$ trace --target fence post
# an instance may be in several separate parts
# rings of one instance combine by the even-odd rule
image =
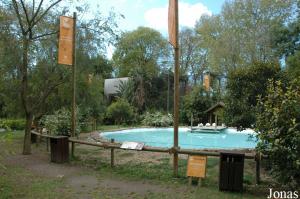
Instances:
[[[50,138],[46,137],[46,147],[48,153],[49,151],[49,139]]]
[[[111,148],[111,168],[115,167],[114,166],[114,148]],[[114,139],[111,139],[111,143],[114,143]]]
[[[256,184],[260,184],[260,166],[261,156],[260,152],[257,152],[255,156],[256,166]]]

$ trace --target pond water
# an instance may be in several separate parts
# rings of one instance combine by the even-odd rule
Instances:
[[[225,129],[218,133],[203,132],[199,133],[194,132],[192,133],[188,131],[188,128],[179,128],[179,145],[181,148],[192,149],[201,149],[205,148],[216,149],[227,149],[250,148],[255,148],[257,141],[255,136],[255,132],[252,130],[237,131],[234,129]],[[106,139],[115,139],[115,141],[120,142],[128,141],[141,142],[148,146],[159,147],[173,147],[173,128],[139,128],[137,129],[133,129],[108,132],[101,133],[100,136]]]

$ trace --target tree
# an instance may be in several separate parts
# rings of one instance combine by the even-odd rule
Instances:
[[[287,86],[280,81],[270,81],[267,88],[267,95],[264,97],[260,97],[258,101],[258,107],[256,129],[257,130],[259,139],[258,148],[263,154],[268,155],[268,159],[271,165],[271,172],[278,181],[295,189],[299,188],[300,184],[300,103],[299,105],[300,97],[300,79],[298,78],[290,82]]]
[[[210,107],[213,103],[212,97],[211,97],[209,92],[206,92],[202,86],[195,86],[192,91],[183,98],[183,106],[182,111],[184,115],[186,121],[190,121],[191,117],[192,117],[194,121],[198,123],[201,122],[205,122],[206,118],[206,114],[203,112],[206,110]]]
[[[286,61],[287,67],[287,71],[291,79],[292,78],[296,78],[300,76],[300,50],[298,51],[297,51],[292,55],[288,56]]]
[[[154,87],[152,85],[154,78],[157,78],[168,53],[167,42],[162,36],[159,32],[150,28],[143,27],[139,27],[138,29],[131,32],[124,33],[121,37],[120,41],[117,44],[116,50],[113,56],[113,60],[116,66],[117,73],[119,77],[127,76],[131,77],[130,83],[126,86],[132,86],[126,90],[132,92],[126,95],[128,100],[132,105],[137,107],[137,108],[140,113],[144,111],[148,105],[151,106],[151,101],[158,96],[152,96]]]
[[[151,76],[155,76],[159,73],[160,63],[163,63],[164,58],[167,54],[167,42],[158,31],[145,27],[140,27],[133,31],[124,33],[117,44],[116,49],[113,56],[113,60],[116,67],[117,73],[119,77],[129,76],[131,71],[138,70],[148,74]]]
[[[267,63],[255,63],[244,68],[242,67],[231,71],[228,76],[227,89],[225,100],[226,107],[224,113],[226,125],[246,128],[251,127],[255,124],[256,119],[255,114],[257,102],[257,97],[260,96],[264,97],[267,93],[267,87],[269,79],[277,80],[283,77],[282,76],[279,64]]]
[[[297,17],[292,21],[285,26],[284,26],[276,32],[274,34],[274,48],[275,48],[278,55],[285,59],[286,63],[287,72],[289,73],[290,78],[297,78],[300,74],[300,20],[300,3],[298,0],[297,8],[298,14],[297,12]]]
[[[20,84],[20,96],[26,119],[26,125],[24,141],[23,154],[30,154],[30,129],[33,118],[38,118],[46,112],[55,110],[50,110],[48,105],[52,103],[49,98],[56,99],[54,94],[59,92],[65,82],[69,79],[70,71],[66,68],[57,64],[57,35],[58,19],[59,15],[68,13],[68,9],[64,8],[58,9],[57,6],[61,0],[51,1],[46,5],[43,0],[29,2],[12,0],[11,2],[4,1],[1,6],[10,17],[9,33],[17,40],[15,48],[21,48],[21,63],[17,65],[17,73],[10,68],[10,74],[16,73],[17,79]],[[83,55],[88,58],[97,51],[105,50],[105,44],[110,43],[118,36],[114,30],[118,27],[114,20],[115,15],[112,13],[109,17],[105,18],[98,16],[92,20],[84,20],[78,23],[79,33],[77,38],[79,51],[84,51]],[[77,9],[78,12],[84,11],[80,5]],[[15,12],[13,14],[9,13],[11,9]],[[81,58],[78,58],[78,63],[80,63]],[[67,92],[63,92],[61,97]],[[57,106],[63,105],[59,103]],[[64,103],[68,102],[65,99]]]
[[[202,39],[193,29],[187,28],[185,28],[181,30],[179,39],[180,45],[180,72],[181,76],[191,76],[192,84],[195,85],[197,84],[200,78],[204,71],[208,67],[207,62],[207,50],[201,46],[203,42]]]
[[[220,15],[205,16],[200,19],[197,25],[197,31],[203,38],[204,44],[208,51],[208,62],[214,72],[220,72],[226,75],[229,70],[242,66],[246,67],[255,62],[274,62],[278,61],[280,57],[274,49],[274,33],[287,24],[289,20],[294,17],[294,11],[296,0],[279,1],[261,0],[242,0],[238,1],[229,1],[224,4]]]
[[[55,29],[49,32],[40,33],[38,30],[38,25],[44,20],[50,9],[57,5],[61,0],[51,1],[49,6],[45,9],[42,8],[43,1],[41,1],[36,8],[34,4],[30,10],[28,5],[22,0],[18,2],[16,0],[12,0],[12,4],[8,6],[13,8],[17,17],[18,22],[19,26],[18,35],[20,38],[22,45],[22,64],[20,64],[18,69],[20,73],[21,85],[20,91],[22,104],[25,114],[26,119],[25,138],[24,136],[23,154],[31,154],[31,127],[33,119],[34,112],[40,109],[42,103],[49,95],[54,88],[58,86],[62,82],[57,81],[48,86],[46,90],[39,96],[30,96],[29,92],[28,71],[30,66],[29,53],[33,42],[44,37],[58,33]],[[33,99],[37,98],[40,100],[37,101]],[[34,100],[35,101],[37,102],[33,104]]]

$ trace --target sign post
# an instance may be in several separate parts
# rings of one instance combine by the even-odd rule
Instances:
[[[60,16],[60,29],[59,44],[58,63],[61,64],[68,65],[72,66],[72,107],[71,136],[73,137],[75,136],[76,124],[76,21],[77,15],[75,11],[73,14],[73,18],[64,16]],[[74,143],[72,143],[72,157],[74,154]]]
[[[173,154],[174,152],[173,162],[174,176],[177,177],[178,175],[178,155],[177,151],[179,146],[178,143],[178,137],[179,115],[179,50],[178,33],[179,35],[178,26],[178,0],[169,0],[169,8],[168,19],[169,41],[174,49],[174,55],[175,53],[174,60],[175,63],[174,68],[174,120],[173,124],[174,128],[174,137]]]
[[[189,178],[189,183],[190,185],[192,181],[192,177],[194,177],[198,178],[198,185],[201,186],[201,179],[205,178],[206,176],[206,170],[207,156],[195,156],[190,155],[188,159],[187,174],[187,175]]]

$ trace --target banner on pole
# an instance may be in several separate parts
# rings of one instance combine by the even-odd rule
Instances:
[[[70,17],[62,16],[60,16],[60,28],[59,41],[58,58],[58,62],[59,64],[72,65],[73,63],[73,41],[74,19]]]
[[[204,77],[204,79],[203,84],[206,91],[209,91],[210,89],[210,75],[209,74],[205,74]]]
[[[176,32],[176,5],[175,5],[177,0],[169,0],[168,17],[168,26],[169,40],[170,44],[174,47],[177,47]]]

